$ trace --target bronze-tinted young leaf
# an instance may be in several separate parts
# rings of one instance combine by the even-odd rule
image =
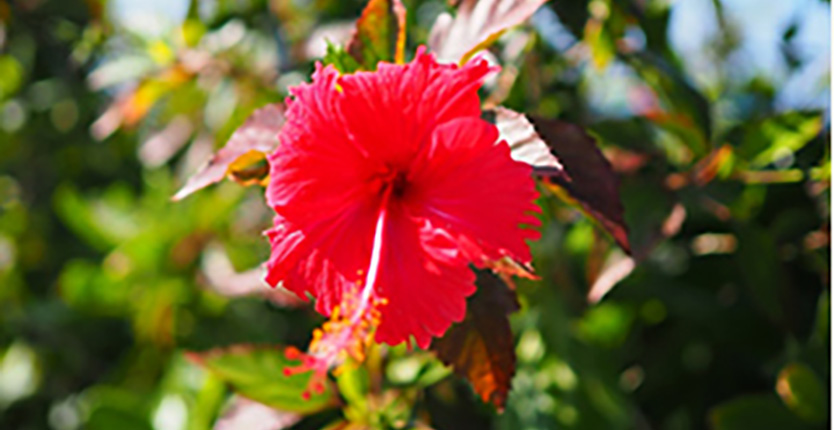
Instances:
[[[512,158],[529,164],[540,171],[549,171],[551,175],[561,175],[564,171],[564,167],[558,159],[552,154],[548,144],[544,142],[533,125],[524,114],[500,106],[483,112],[482,117],[496,126],[502,139],[510,145]]]
[[[375,70],[379,61],[402,63],[406,60],[404,56],[405,46],[406,10],[400,0],[370,0],[364,10],[356,25],[356,29],[346,48],[348,53],[366,70]]]
[[[229,384],[238,394],[268,406],[284,411],[304,414],[319,411],[334,405],[336,401],[333,390],[325,384],[320,391],[309,392],[309,388],[312,372],[285,375],[284,369],[298,366],[300,362],[287,359],[283,348],[272,346],[235,345],[230,347],[213,349],[208,351],[188,353],[188,358],[202,366],[218,378]]]
[[[501,279],[489,271],[479,270],[477,279],[478,291],[468,301],[468,312],[464,321],[455,325],[441,338],[437,339],[432,343],[431,348],[443,362],[453,367],[455,373],[469,380],[475,390],[485,402],[492,402],[499,410],[503,410],[515,371],[516,361],[513,338],[508,318],[509,314],[519,309],[515,293],[504,284]]]
[[[507,141],[511,148],[511,155],[515,160],[525,162],[533,166],[537,175],[547,179],[551,185],[555,185],[566,192],[568,198],[577,202],[587,213],[604,227],[624,250],[631,252],[623,216],[623,210],[618,190],[619,184],[613,169],[596,145],[594,139],[578,126],[561,121],[538,118],[534,120],[520,113],[501,107],[483,112],[483,118],[495,124],[503,140]]]
[[[624,212],[619,193],[619,181],[610,164],[599,149],[594,139],[579,126],[559,120],[528,116],[541,139],[549,146],[551,152],[563,167],[563,171],[547,166],[540,168],[535,165],[537,174],[547,179],[550,185],[556,185],[560,189],[565,191],[568,197],[574,200],[595,220],[604,228],[625,251],[630,253],[627,227],[624,220]]]
[[[495,41],[503,32],[509,28],[520,24],[531,16],[546,0],[463,0],[459,2],[456,15],[452,17],[449,13],[444,13],[439,16],[432,27],[427,45],[436,54],[439,61],[464,63],[480,50],[485,48]]]
[[[278,142],[278,133],[283,125],[284,119],[283,107],[279,104],[270,104],[255,111],[233,134],[225,146],[216,153],[212,157],[198,172],[191,176],[183,187],[173,196],[173,200],[179,200],[202,188],[217,182],[228,176],[235,180],[244,184],[251,184],[261,182],[268,173],[268,169],[265,159],[265,154],[273,150]]]

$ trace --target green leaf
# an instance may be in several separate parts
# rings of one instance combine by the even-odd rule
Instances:
[[[329,385],[325,385],[323,393],[308,392],[312,372],[298,373],[288,376],[284,375],[284,369],[298,366],[300,362],[287,359],[283,348],[272,346],[236,345],[230,347],[214,349],[204,352],[187,354],[190,359],[204,367],[215,376],[232,386],[237,393],[250,399],[271,407],[284,411],[308,414],[322,410],[335,405],[336,399],[333,390]]]
[[[750,429],[765,430],[784,430],[788,429],[797,430],[808,428],[784,406],[774,394],[756,394],[736,398],[713,409],[710,414],[711,429],[716,430],[746,430]]]
[[[823,385],[816,374],[807,365],[798,362],[785,365],[777,377],[776,390],[785,405],[798,416],[810,423],[819,424],[825,421],[828,413],[828,402]]]
[[[375,70],[380,61],[401,63],[405,62],[406,10],[400,0],[370,0],[364,10],[356,25],[356,31],[346,46],[346,50],[365,70]]]
[[[370,383],[368,372],[364,366],[352,365],[350,366],[344,366],[343,371],[338,375],[336,379],[339,391],[348,403],[356,407],[363,409],[367,408],[367,399]]]
[[[14,57],[7,55],[3,56],[0,56],[0,78],[0,102],[14,94],[19,88],[23,81],[24,75],[24,71],[21,65]]]
[[[743,279],[753,300],[763,312],[770,317],[772,321],[780,323],[784,320],[783,297],[783,289],[786,282],[786,275],[782,266],[777,249],[772,237],[764,230],[751,226],[744,226],[737,229],[738,245],[736,256]]]
[[[147,398],[139,392],[116,386],[98,385],[92,387],[85,392],[85,399],[88,403],[89,415],[84,425],[84,429],[97,430],[119,429],[132,430],[150,430],[154,428],[149,421],[151,406]]]
[[[580,321],[577,322],[577,334],[582,339],[605,347],[614,348],[620,346],[624,342],[628,335],[634,318],[634,312],[630,309],[624,306],[613,303],[601,303],[589,309]]]
[[[635,70],[642,79],[656,94],[660,103],[658,108],[644,113],[645,117],[662,129],[677,137],[695,156],[705,156],[709,151],[712,132],[712,121],[709,102],[698,90],[693,87],[681,73],[658,56],[645,52],[623,57]]]
[[[339,46],[332,44],[328,40],[327,45],[327,50],[322,62],[326,65],[332,65],[340,72],[344,74],[352,73],[360,69],[361,66],[354,57],[349,54],[345,49]]]
[[[744,135],[737,152],[742,159],[750,162],[751,167],[761,168],[785,156],[789,156],[803,147],[821,132],[823,124],[822,115],[818,112],[790,112],[771,117],[745,127]]]

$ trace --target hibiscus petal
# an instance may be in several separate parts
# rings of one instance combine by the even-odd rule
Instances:
[[[428,145],[413,164],[408,181],[416,185],[410,205],[441,228],[446,229],[457,238],[462,250],[467,253],[473,262],[480,265],[486,260],[496,260],[506,255],[526,264],[531,258],[526,241],[537,238],[538,232],[525,228],[540,225],[534,214],[540,210],[533,202],[537,195],[530,165],[512,160],[509,147],[505,141],[498,142],[498,131],[494,126],[480,119],[462,118],[450,121],[436,128]]]
[[[407,165],[423,143],[427,140],[435,126],[454,118],[465,117],[480,117],[480,102],[477,91],[486,75],[492,70],[485,61],[473,61],[462,67],[437,64],[430,55],[420,50],[413,61],[403,66],[381,63],[377,72],[361,72],[343,76],[338,80],[341,91],[341,114],[350,136],[358,145],[362,145],[374,158],[398,167]]]
[[[477,90],[490,68],[483,62],[471,62],[462,67],[437,64],[431,56],[420,50],[414,61],[406,65],[381,64],[378,71],[341,76],[333,69],[318,67],[311,83],[294,88],[287,104],[287,121],[281,132],[279,146],[269,157],[271,169],[266,201],[276,212],[274,227],[266,233],[272,246],[267,279],[272,285],[279,282],[302,297],[311,295],[317,298],[316,310],[327,315],[358,291],[355,287],[368,283],[359,301],[380,306],[376,340],[395,345],[413,337],[418,345],[426,348],[433,337],[441,336],[453,322],[464,319],[467,297],[476,290],[470,264],[482,265],[506,255],[529,263],[530,257],[525,241],[537,235],[522,225],[536,225],[534,200],[536,193],[529,165],[512,161],[507,143],[499,142],[496,127],[479,119],[480,109]]]
[[[475,276],[453,239],[443,231],[432,226],[428,220],[412,217],[404,204],[392,203],[386,228],[386,242],[382,257],[377,290],[379,294],[387,299],[387,304],[381,307],[381,321],[376,333],[376,341],[395,345],[407,340],[412,335],[420,348],[427,348],[433,337],[441,336],[453,322],[460,322],[465,317],[466,297],[475,292]]]
[[[318,69],[311,84],[304,84],[293,89],[294,99],[287,101],[287,122],[281,133],[279,146],[268,158],[271,166],[270,181],[266,193],[268,203],[276,212],[274,227],[266,233],[272,245],[272,253],[267,265],[267,280],[272,286],[283,280],[285,287],[303,298],[310,294],[318,298],[316,309],[327,315],[339,300],[346,285],[363,279],[359,272],[367,267],[374,225],[380,197],[372,193],[365,180],[368,175],[366,157],[342,131],[337,107],[339,94],[335,87],[336,72],[330,69]]]

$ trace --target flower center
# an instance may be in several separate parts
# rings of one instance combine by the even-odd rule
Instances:
[[[313,370],[309,384],[310,388],[304,393],[304,398],[309,398],[311,391],[317,393],[323,392],[328,370],[335,368],[334,372],[340,372],[347,359],[353,359],[357,364],[365,359],[365,351],[372,340],[373,331],[380,322],[380,308],[387,304],[387,299],[376,296],[376,287],[383,247],[389,200],[396,191],[401,190],[405,182],[404,175],[394,175],[392,179],[381,183],[382,196],[376,222],[371,255],[367,272],[359,271],[360,275],[365,274],[365,280],[358,280],[343,291],[340,303],[332,310],[330,318],[321,328],[314,331],[313,339],[306,354],[292,348],[287,350],[287,358],[293,360],[301,360],[301,365],[284,368],[284,374],[288,376]]]
[[[391,193],[393,197],[402,197],[405,193],[407,186],[407,177],[406,172],[398,171],[389,186],[391,187]]]
[[[395,168],[390,166],[386,166],[383,170],[373,175],[370,180],[370,182],[376,194],[384,196],[387,192],[392,197],[397,198],[401,197],[405,194],[408,187],[407,174],[403,169]],[[387,204],[387,200],[383,204]]]

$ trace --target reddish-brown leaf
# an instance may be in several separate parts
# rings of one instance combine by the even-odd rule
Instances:
[[[429,37],[428,46],[437,56],[439,61],[464,63],[478,51],[485,48],[492,43],[507,29],[520,24],[530,17],[546,0],[462,0],[458,2],[456,14],[453,18],[449,13],[444,13],[439,16],[432,27]]]
[[[364,10],[356,25],[356,29],[346,47],[347,51],[364,69],[371,70],[375,69],[379,61],[404,63],[406,16],[406,10],[400,0],[370,0]]]
[[[579,126],[562,121],[529,116],[501,107],[484,112],[483,117],[494,123],[499,130],[502,139],[506,140],[512,149],[511,156],[516,160],[525,162],[533,166],[537,176],[547,179],[547,184],[561,196],[577,203],[583,210],[603,227],[626,252],[630,253],[627,228],[623,216],[623,208],[619,194],[619,181],[612,167],[597,146],[595,140]]]
[[[501,279],[489,271],[479,269],[477,281],[478,291],[469,299],[467,315],[463,322],[455,325],[441,338],[437,339],[432,343],[431,348],[443,362],[453,367],[455,373],[469,380],[475,390],[485,402],[492,402],[500,411],[504,408],[511,385],[511,380],[515,372],[516,361],[514,349],[514,341],[508,318],[509,314],[519,309],[515,293],[504,284]]]
[[[225,146],[216,153],[212,157],[199,171],[189,178],[185,185],[173,196],[173,200],[179,200],[202,188],[217,182],[228,176],[235,180],[244,184],[250,184],[262,181],[268,173],[264,154],[271,152],[278,143],[278,134],[285,120],[282,104],[270,104],[255,111],[233,134]]]

